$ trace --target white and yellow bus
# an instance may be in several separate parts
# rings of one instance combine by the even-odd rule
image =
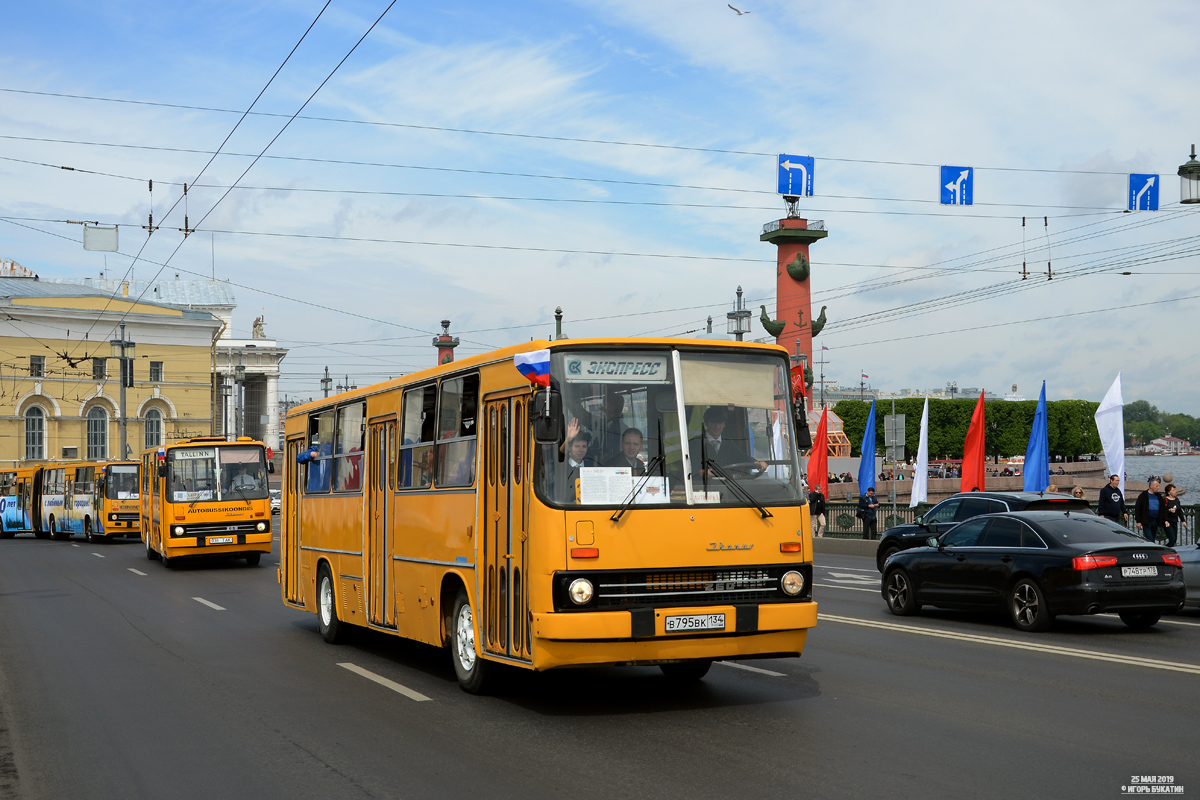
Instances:
[[[498,663],[536,670],[579,665],[660,665],[664,673],[684,679],[701,678],[713,660],[799,656],[818,615],[812,596],[812,541],[801,475],[787,353],[777,346],[688,340],[595,339],[532,343],[484,354],[294,408],[286,416],[280,578],[284,603],[316,614],[325,640],[336,641],[349,623],[448,648],[460,683],[468,691],[482,691]],[[546,349],[550,386],[536,391],[515,367],[513,356]]]

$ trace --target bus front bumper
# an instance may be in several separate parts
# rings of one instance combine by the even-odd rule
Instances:
[[[694,659],[743,658],[757,656],[799,656],[803,649],[808,629],[817,624],[817,605],[814,601],[736,607],[732,605],[626,611],[533,614],[533,667],[540,670],[566,666],[585,666],[651,664]],[[668,634],[666,617],[725,614],[725,630]],[[653,633],[650,629],[649,614],[653,614]],[[634,637],[635,625],[639,635]]]
[[[210,534],[203,536],[164,537],[163,542],[169,558],[189,556],[214,555],[257,552],[270,553],[272,549],[273,535],[271,531],[257,533],[235,534]]]

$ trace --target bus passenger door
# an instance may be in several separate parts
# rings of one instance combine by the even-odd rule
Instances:
[[[280,536],[281,562],[284,571],[282,578],[287,600],[294,603],[303,603],[300,556],[300,532],[298,528],[299,514],[299,486],[304,472],[297,460],[302,451],[304,442],[302,436],[287,441],[285,456],[285,475],[280,522],[281,532]]]
[[[487,648],[490,652],[518,657],[522,657],[525,626],[519,617],[525,604],[520,530],[514,536],[514,517],[519,522],[521,515],[514,505],[515,477],[513,473],[513,399],[507,398],[486,403],[486,436],[483,483],[484,495],[484,635]]]
[[[367,575],[368,619],[373,624],[389,627],[395,627],[393,605],[388,603],[389,588],[388,584],[389,564],[391,558],[389,530],[392,507],[394,479],[392,475],[395,466],[390,456],[395,439],[396,421],[393,419],[370,424],[368,436],[368,510]]]

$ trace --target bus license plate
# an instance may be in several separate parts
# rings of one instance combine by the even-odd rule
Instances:
[[[213,545],[234,543],[234,537],[230,536],[225,536],[223,537],[210,537],[207,544]]]
[[[1153,566],[1126,566],[1122,568],[1122,577],[1153,577],[1158,576],[1157,567]]]
[[[725,613],[719,614],[669,616],[665,618],[665,631],[669,633],[674,632],[696,631],[701,630],[725,630]]]

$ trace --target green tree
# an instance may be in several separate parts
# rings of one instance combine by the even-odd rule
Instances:
[[[1124,422],[1127,427],[1134,423],[1148,421],[1159,422],[1161,414],[1155,406],[1144,400],[1138,400],[1125,404],[1123,408],[1123,418]]]

